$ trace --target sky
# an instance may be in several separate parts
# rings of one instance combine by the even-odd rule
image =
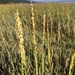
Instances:
[[[62,2],[60,1],[69,2],[73,1],[72,2],[74,1],[75,3],[75,0],[33,0],[31,1],[35,1],[38,2],[36,1],[41,2],[55,2],[53,1],[58,2]]]

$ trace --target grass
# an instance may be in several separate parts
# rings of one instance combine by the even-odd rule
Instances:
[[[42,75],[46,74],[45,73],[45,48],[44,50],[45,42],[45,16],[47,15],[43,14],[43,24],[42,28],[43,26],[42,31]]]
[[[36,37],[35,32],[36,34],[35,27],[34,16],[34,12],[33,8],[34,10],[33,5],[31,2],[31,10],[32,18],[31,16],[32,21],[32,25],[33,31],[32,30],[33,42],[33,48],[34,52],[33,50],[34,54],[35,61],[36,71],[36,75],[38,75],[38,62],[37,57],[36,44]]]
[[[25,58],[26,54],[25,56],[24,44],[23,46],[24,42],[23,35],[23,31],[22,24],[19,17],[19,13],[17,11],[15,15],[16,24],[17,26],[16,25],[17,29],[17,36],[18,42],[17,40],[18,44],[18,52],[21,57],[21,61],[22,71],[22,75],[26,74],[24,73],[25,71],[25,64],[26,66],[25,61],[26,63]]]
[[[3,75],[7,75],[5,74],[12,75],[50,75],[75,75],[75,70],[74,72],[75,66],[75,59],[74,61],[75,53],[75,15],[75,4],[66,4],[60,3],[62,4],[56,3],[41,3],[39,4],[32,4],[34,5],[26,4],[12,4],[0,5],[0,74]],[[25,66],[25,70],[23,70],[22,63],[23,57],[25,56],[24,60]],[[24,46],[22,47],[23,52],[20,51],[21,55],[20,55],[18,51],[20,50],[20,45]],[[19,14],[18,18],[15,14],[17,10]],[[20,42],[20,37],[23,39],[21,44]],[[17,29],[18,25],[22,28]],[[25,52],[25,53],[24,56],[21,54]],[[22,33],[22,37],[21,35],[19,36],[19,34]],[[18,19],[19,17],[19,21],[18,23]],[[16,17],[17,19],[14,18]],[[20,31],[18,30],[21,29]],[[19,38],[19,41],[18,39]]]

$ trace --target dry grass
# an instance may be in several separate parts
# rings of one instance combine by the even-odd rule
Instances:
[[[44,75],[45,71],[45,51],[44,47],[45,43],[45,28],[46,24],[45,26],[46,19],[46,15],[44,13],[43,16],[43,26],[42,30],[43,28],[42,35],[42,75]]]
[[[0,43],[0,74],[3,75],[7,75],[5,74],[12,75],[19,75],[17,74],[24,75],[44,75],[42,74],[49,75],[66,75],[70,74],[75,75],[75,70],[74,72],[75,67],[74,63],[75,63],[74,59],[75,55],[75,53],[72,55],[75,49],[75,15],[75,4],[62,4],[53,3],[49,4],[42,3],[44,4],[14,4],[0,5]],[[43,12],[46,12],[46,5],[47,7],[48,5],[47,14]],[[15,11],[18,10],[18,12]],[[3,44],[5,43],[6,45]],[[15,17],[14,15],[15,13]]]
[[[17,28],[17,32],[18,44],[18,52],[21,56],[21,61],[22,71],[22,75],[24,75],[25,69],[25,61],[26,63],[25,58],[25,51],[23,43],[24,44],[23,34],[23,30],[21,21],[19,16],[19,12],[16,12],[15,17]]]
[[[71,58],[69,71],[69,75],[70,75],[74,74],[72,72],[72,70],[74,66],[75,54],[75,52],[74,52]]]
[[[36,75],[38,75],[38,61],[37,56],[36,43],[36,35],[35,37],[36,31],[35,33],[36,28],[35,28],[34,15],[33,4],[31,2],[31,14],[32,16],[31,17],[33,30],[32,32],[33,36],[33,48],[34,52],[35,64],[36,68],[35,72],[36,70]]]

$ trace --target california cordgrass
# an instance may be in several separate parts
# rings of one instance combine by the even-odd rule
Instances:
[[[71,3],[73,4],[52,3],[42,3],[38,4],[32,4],[34,5],[26,4],[12,4],[0,5],[0,75],[38,75],[75,75],[75,37],[75,4]],[[20,44],[23,48],[22,47],[23,52],[25,50],[25,57],[24,59],[22,54],[19,54],[20,50]],[[18,42],[21,40],[20,37],[23,38],[22,43]],[[25,65],[23,65],[22,60],[25,60]],[[20,27],[21,29],[19,29],[17,28],[18,24]],[[20,30],[22,31],[20,32],[17,32]],[[20,19],[18,22],[18,18]],[[19,21],[21,24],[19,25]],[[17,10],[19,12],[16,12]],[[22,33],[22,35],[21,35],[20,33]],[[18,35],[20,34],[20,36]],[[15,14],[16,13],[16,16]]]

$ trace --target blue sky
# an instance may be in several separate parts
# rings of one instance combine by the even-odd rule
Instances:
[[[31,0],[34,1],[45,2],[55,2],[53,1],[57,2],[58,1],[62,1],[66,2],[69,1],[67,2],[71,1],[69,2],[73,1],[71,2],[75,1],[75,0]]]

